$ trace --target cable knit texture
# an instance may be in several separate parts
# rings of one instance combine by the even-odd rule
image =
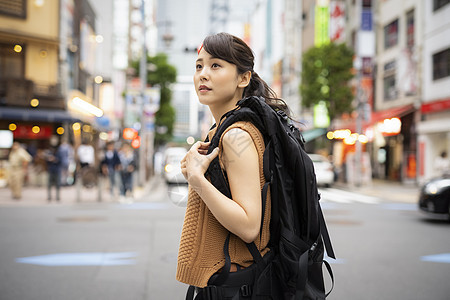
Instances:
[[[180,282],[199,287],[205,287],[210,277],[224,266],[225,260],[223,248],[228,232],[216,219],[197,193],[189,187],[188,200],[179,248],[176,278]],[[261,190],[265,182],[263,171],[263,154],[265,149],[263,136],[255,126],[249,122],[236,122],[228,128],[224,134],[229,130],[233,128],[239,128],[249,133],[257,150],[259,158],[259,169]],[[238,237],[231,233],[229,248],[231,262],[246,267],[250,266],[254,261],[244,242]],[[254,242],[263,256],[268,250],[267,245],[270,237],[269,228],[270,216],[271,212],[270,189],[269,190],[266,205],[264,220],[262,230]],[[223,134],[219,144],[219,149],[222,150]],[[215,134],[215,128],[209,134],[210,138]],[[219,158],[222,168],[224,167],[222,156]]]

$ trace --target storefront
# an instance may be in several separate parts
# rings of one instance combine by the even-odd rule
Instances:
[[[58,110],[35,108],[3,107],[0,110],[0,131],[11,133],[12,140],[20,142],[34,158],[38,152],[48,148],[51,136],[65,137],[69,140],[71,123],[79,121],[66,111],[62,110]],[[0,183],[3,187],[6,183],[7,165],[10,145],[5,144],[0,150]],[[34,173],[35,167],[28,174],[27,180],[35,185],[37,177]]]
[[[414,182],[416,179],[416,162],[417,138],[415,125],[416,112],[413,105],[407,105],[387,110],[374,112],[372,113],[370,122],[364,122],[362,126],[363,130],[362,134],[355,133],[356,129],[355,121],[349,122],[340,126],[338,131],[338,135],[342,132],[345,136],[341,138],[337,138],[334,144],[333,151],[336,164],[342,164],[345,170],[349,156],[356,166],[361,165],[359,172],[371,170],[371,177],[375,178],[406,182]],[[361,144],[361,155],[359,164],[355,160],[357,149],[356,144],[359,140]],[[348,135],[349,139],[345,140]],[[369,158],[369,162],[365,161]]]
[[[422,104],[421,109],[421,120],[418,124],[417,128],[418,134],[418,180],[421,184],[432,178],[440,175],[434,165],[435,160],[443,151],[450,155],[450,99],[444,99]]]

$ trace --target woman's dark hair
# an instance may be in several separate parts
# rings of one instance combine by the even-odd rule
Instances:
[[[282,99],[278,98],[275,92],[269,87],[265,81],[260,78],[258,74],[254,70],[254,56],[253,52],[247,44],[242,39],[227,33],[218,33],[206,37],[203,42],[202,47],[213,57],[224,60],[232,64],[236,65],[238,73],[242,74],[248,71],[251,71],[251,79],[249,85],[244,89],[243,96],[244,98],[250,96],[259,96],[263,97],[268,105],[277,110],[282,110],[288,115],[290,115],[289,109],[286,103]]]

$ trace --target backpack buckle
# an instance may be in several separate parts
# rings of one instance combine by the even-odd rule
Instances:
[[[250,297],[252,294],[252,286],[248,285],[244,285],[240,287],[240,295],[244,297]]]

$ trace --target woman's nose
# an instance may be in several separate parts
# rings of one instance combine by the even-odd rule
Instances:
[[[208,78],[209,75],[208,74],[207,68],[203,68],[200,73],[200,79],[204,80]]]

